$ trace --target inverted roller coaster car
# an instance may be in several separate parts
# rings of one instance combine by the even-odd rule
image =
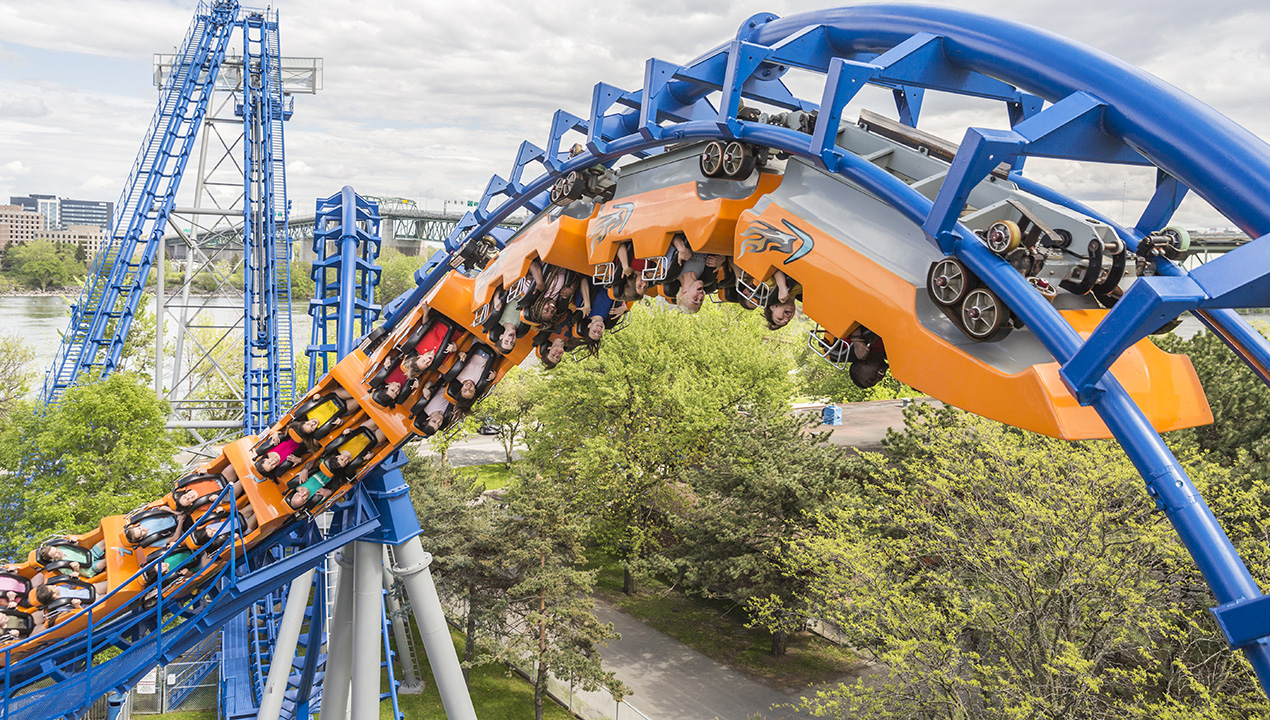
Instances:
[[[620,243],[632,241],[635,258],[650,258],[665,255],[674,236],[682,234],[694,251],[725,255],[731,254],[735,224],[741,213],[780,183],[778,168],[774,167],[742,181],[704,176],[700,159],[704,145],[695,143],[622,168],[614,198],[602,206],[590,224],[587,235],[588,263],[592,265],[614,261]]]
[[[587,275],[593,274],[593,266],[588,262],[585,241],[589,220],[594,216],[597,206],[586,203],[578,203],[568,208],[552,207],[533,218],[514,234],[497,258],[476,275],[473,285],[471,313],[475,313],[490,302],[498,288],[509,290],[530,273],[530,265],[535,259]]]
[[[1112,435],[1091,407],[1081,407],[1060,378],[1058,363],[1027,328],[1014,328],[1005,338],[999,331],[1010,322],[1009,311],[988,289],[976,287],[959,263],[940,265],[946,259],[920,230],[896,211],[838,177],[827,174],[801,160],[790,160],[781,186],[742,215],[735,238],[737,265],[757,278],[767,278],[778,269],[803,284],[803,310],[835,337],[845,337],[860,324],[883,332],[892,373],[899,380],[955,406],[1026,429],[1065,439],[1107,438]],[[1164,353],[1146,340],[1131,347],[1111,368],[1159,431],[1207,424],[1213,419],[1195,373],[1187,357]],[[1088,333],[1105,313],[1092,296],[1063,293],[1054,302],[1077,332]],[[971,320],[962,324],[951,318],[946,308],[956,307]],[[935,290],[927,290],[931,277],[948,279]],[[1096,233],[1099,228],[1086,224],[1081,230]]]

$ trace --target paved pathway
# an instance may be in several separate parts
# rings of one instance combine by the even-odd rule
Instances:
[[[795,716],[787,710],[772,710],[772,706],[797,701],[797,695],[789,695],[756,682],[666,635],[624,614],[610,605],[596,601],[596,615],[601,621],[611,623],[622,636],[620,640],[600,649],[605,667],[612,671],[635,692],[627,698],[627,704],[651,720],[744,720],[760,717],[770,720]],[[582,693],[585,700],[598,709],[611,711],[614,703],[606,693]],[[620,716],[619,720],[638,716],[628,713]]]

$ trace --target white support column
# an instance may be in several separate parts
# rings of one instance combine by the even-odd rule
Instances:
[[[352,718],[374,718],[379,716],[382,651],[382,629],[381,622],[383,609],[382,596],[383,553],[381,544],[358,541],[353,544],[355,561],[353,566],[354,588],[352,651]]]
[[[309,570],[292,581],[288,594],[286,605],[280,624],[272,661],[262,695],[262,700],[257,720],[278,720],[286,693],[305,613],[309,603],[310,592],[315,571]],[[319,648],[309,648],[310,652],[318,652]]]
[[[424,551],[417,536],[393,549],[398,565],[391,570],[405,583],[436,684],[449,720],[476,720],[476,716],[439,598],[429,568],[432,556]]]
[[[346,547],[335,554],[339,570],[335,603],[328,641],[319,720],[344,720],[349,717],[350,682],[352,671],[352,644],[354,597],[352,562],[351,551],[345,556]]]
[[[387,592],[386,602],[396,646],[396,652],[401,672],[402,685],[399,689],[399,693],[410,693],[419,692],[420,684],[416,666],[408,621],[401,612],[401,607],[392,591],[394,577],[388,568],[388,553],[387,546],[383,546],[384,565],[383,578],[384,588]]]

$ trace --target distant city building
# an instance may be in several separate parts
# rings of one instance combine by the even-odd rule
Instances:
[[[44,217],[39,212],[27,209],[22,204],[0,205],[0,250],[3,250],[13,243],[27,242],[35,238],[36,234],[44,231]]]
[[[41,214],[44,218],[44,229],[53,230],[64,230],[70,225],[94,225],[102,228],[109,226],[113,213],[113,203],[109,202],[77,200],[49,195],[31,194],[24,197],[10,197],[10,203]]]
[[[44,239],[57,243],[77,246],[82,248],[88,261],[92,260],[105,244],[106,238],[105,228],[95,225],[68,224],[64,230],[46,230],[36,233],[35,239]]]
[[[60,202],[60,221],[64,227],[68,228],[72,225],[92,225],[103,229],[108,227],[112,219],[113,213],[113,202],[76,200],[64,198]]]

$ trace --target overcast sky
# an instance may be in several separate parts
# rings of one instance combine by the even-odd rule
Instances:
[[[558,107],[586,117],[592,85],[602,80],[628,89],[640,87],[647,57],[683,62],[733,36],[740,22],[760,10],[787,16],[827,6],[810,0],[673,2],[656,0],[591,3],[398,0],[351,2],[280,0],[282,54],[324,58],[324,88],[315,96],[297,96],[294,117],[286,125],[289,191],[295,214],[311,214],[314,200],[349,184],[362,193],[408,197],[438,210],[443,199],[477,198],[492,173],[506,174],[521,140],[545,143],[550,115]],[[196,3],[183,0],[0,0],[0,203],[12,194],[45,193],[82,199],[116,200],[158,101],[151,70],[153,52],[171,52],[186,34]],[[1253,0],[964,0],[950,4],[1039,26],[1123,57],[1208,103],[1262,137],[1270,137],[1269,3]],[[1113,169],[1029,164],[1036,177],[1077,195],[1118,219],[1135,218],[1150,191],[1150,174]],[[1002,125],[1005,113],[984,116],[959,103],[928,99],[920,126],[957,141],[967,123]],[[1193,227],[1229,224],[1200,201],[1188,201],[1176,219]],[[874,109],[894,113],[885,102]]]

